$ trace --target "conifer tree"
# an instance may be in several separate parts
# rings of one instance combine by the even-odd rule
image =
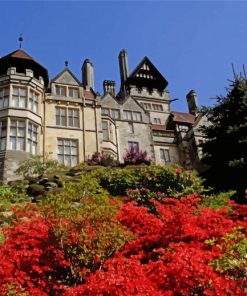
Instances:
[[[244,192],[247,187],[247,79],[241,75],[238,78],[235,74],[235,79],[231,83],[226,96],[219,96],[216,98],[217,102],[213,107],[207,108],[206,107],[205,112],[210,124],[209,126],[204,126],[202,129],[208,140],[207,142],[203,144],[203,157],[202,161],[209,166],[209,169],[205,175],[210,185],[219,190],[226,190],[233,189],[237,191],[237,198],[243,202]]]

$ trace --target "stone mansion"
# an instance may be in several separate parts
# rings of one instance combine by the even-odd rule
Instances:
[[[144,57],[134,70],[129,74],[127,52],[123,49],[119,55],[119,62],[121,82],[121,87],[117,91],[115,81],[103,80],[103,95],[94,90],[94,70],[92,62],[86,58],[82,66],[82,80],[78,79],[70,70],[67,63],[62,71],[53,79],[49,81],[48,70],[36,61],[21,48],[0,59],[0,179],[5,182],[18,178],[14,173],[20,162],[31,155],[46,155],[68,166],[73,166],[90,158],[94,152],[104,152],[110,154],[122,163],[124,156],[129,149],[136,150],[146,150],[150,159],[157,164],[179,163],[186,168],[194,168],[200,171],[204,169],[200,161],[200,145],[204,139],[198,128],[207,121],[198,111],[197,95],[192,89],[187,95],[189,113],[170,111],[170,95],[166,89],[168,82],[147,57]]]

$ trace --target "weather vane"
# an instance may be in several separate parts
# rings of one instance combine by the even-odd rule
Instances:
[[[20,39],[18,39],[20,43],[19,48],[21,49],[22,48],[22,44],[23,40],[22,34],[21,33],[19,38]]]
[[[65,67],[68,67],[68,61],[66,59],[65,63]]]

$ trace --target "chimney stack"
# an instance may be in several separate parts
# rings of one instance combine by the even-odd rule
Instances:
[[[125,93],[125,82],[128,77],[129,73],[128,72],[128,60],[127,51],[125,50],[121,50],[119,54],[119,66],[120,70],[121,86],[121,91],[124,91],[124,95]]]
[[[197,115],[197,114],[199,110],[197,98],[197,95],[195,91],[193,90],[191,90],[187,95],[186,97],[189,111],[190,114]]]
[[[108,80],[104,80],[103,82],[104,96],[106,93],[110,93],[114,98],[116,95],[116,85],[115,81]]]
[[[94,70],[92,62],[88,59],[86,59],[83,64],[82,67],[82,79],[83,85],[85,89],[90,89],[90,88],[94,89]]]

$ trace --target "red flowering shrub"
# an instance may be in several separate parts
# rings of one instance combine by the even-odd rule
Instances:
[[[234,245],[245,237],[246,219],[242,216],[236,219],[239,212],[247,212],[242,206],[237,206],[231,215],[226,209],[216,210],[201,208],[199,199],[197,195],[193,195],[188,198],[183,198],[179,200],[169,198],[165,200],[165,204],[154,201],[158,215],[149,213],[147,208],[137,206],[135,202],[125,203],[118,214],[118,220],[136,235],[135,239],[126,244],[122,250],[116,253],[113,259],[109,259],[96,274],[90,274],[86,279],[86,283],[74,289],[67,290],[67,295],[223,295],[245,295],[244,288],[246,283],[242,273],[235,273],[232,268],[218,270],[228,255],[224,237],[228,233],[237,233]],[[235,255],[239,252],[235,251]]]
[[[246,235],[247,223],[247,207],[230,202],[228,207],[217,210],[203,207],[199,195],[195,194],[180,198],[164,198],[163,193],[153,194],[149,190],[131,192],[137,202],[127,200],[123,203],[108,198],[102,190],[101,197],[97,194],[90,199],[87,195],[87,187],[78,183],[75,187],[80,198],[75,199],[73,186],[68,187],[57,196],[53,196],[42,208],[29,208],[25,211],[15,210],[15,221],[13,225],[3,228],[4,240],[0,245],[0,295],[59,295],[74,296],[81,295],[96,296],[104,295],[108,296],[129,295],[172,296],[185,295],[226,296],[245,295],[247,265],[246,261],[247,241]],[[152,212],[145,202],[152,203]]]

